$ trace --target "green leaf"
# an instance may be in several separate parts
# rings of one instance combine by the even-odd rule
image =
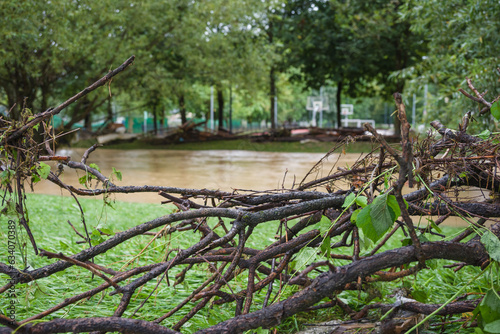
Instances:
[[[359,196],[354,193],[351,193],[347,196],[346,196],[343,204],[342,207],[345,208],[349,207],[355,203],[363,208],[367,206],[367,197],[365,196]]]
[[[331,238],[332,237],[328,236],[327,237],[323,239],[320,249],[321,249],[321,253],[328,258],[330,258],[331,248]]]
[[[481,323],[485,325],[494,322],[500,318],[500,300],[494,291],[490,289],[485,296],[481,302],[474,311],[474,314],[479,314],[481,317]]]
[[[82,185],[86,185],[87,179],[88,181],[87,175],[87,174],[79,178],[79,183]]]
[[[475,135],[481,139],[486,140],[490,137],[491,133],[489,130],[485,130],[483,131],[477,135]]]
[[[318,224],[321,232],[325,231],[330,228],[330,227],[332,223],[330,219],[326,216],[323,215],[321,219],[317,224]]]
[[[435,229],[438,233],[442,233],[442,231],[435,223],[432,219],[428,219],[428,220],[434,230]]]
[[[491,322],[487,324],[484,326],[484,330],[489,333],[500,333],[500,320],[496,320],[496,321]]]
[[[31,176],[31,180],[33,183],[37,183],[37,182],[41,181],[40,177],[36,174],[32,174]]]
[[[47,179],[48,176],[50,172],[50,166],[42,162],[40,162],[40,164],[38,168],[37,169],[37,173],[40,177],[42,179]]]
[[[94,163],[90,163],[92,164],[89,164],[89,168],[90,167],[97,170],[97,171],[101,172],[101,171],[98,165]]]
[[[98,235],[94,235],[96,234],[92,233],[91,238],[90,237],[92,246],[95,246],[105,241],[105,240],[100,234]]]
[[[488,230],[484,232],[481,238],[481,242],[485,247],[491,258],[492,259],[498,262],[500,262],[500,242],[499,238]]]
[[[358,196],[355,200],[356,204],[357,204],[363,208],[367,206],[368,205],[367,201],[367,197],[365,196]]]
[[[368,206],[362,209],[359,213],[356,218],[356,225],[360,228],[361,228],[365,236],[374,242],[381,238],[380,237],[372,222],[372,218],[370,212],[372,208],[372,205],[368,205]]]
[[[356,220],[355,221],[357,226],[363,229],[363,225],[364,226],[368,224],[371,224],[371,217],[370,213],[372,206],[373,205],[368,205],[368,206],[362,209],[361,210],[356,216]]]
[[[319,222],[320,225],[328,225],[328,227],[331,223],[331,220],[326,216],[323,215],[320,221]]]
[[[372,203],[372,208],[370,214],[374,227],[380,237],[392,226],[396,219],[400,214],[399,206],[397,206],[397,202],[395,202],[395,198],[392,194],[390,197],[389,195],[386,194],[378,196]],[[396,206],[399,211],[394,210],[394,201]],[[393,197],[391,200],[391,196]]]
[[[354,211],[353,211],[351,215],[351,222],[356,223],[358,214],[359,214],[362,209],[358,209]]]
[[[496,101],[498,102],[493,103],[491,108],[490,109],[492,115],[496,120],[500,120],[500,101]]]
[[[1,172],[0,174],[0,178],[2,185],[6,185],[10,184],[11,180],[15,174],[14,170],[7,168],[7,169]]]
[[[345,197],[344,204],[343,202],[342,208],[346,208],[351,206],[355,202],[356,194],[354,193],[350,193],[349,195]]]
[[[113,175],[118,179],[116,180],[122,181],[122,174],[120,170],[116,170],[113,166],[112,168],[112,175]]]
[[[362,209],[355,218],[355,222],[358,227],[361,228],[364,234],[375,243],[391,228],[396,219],[401,213],[394,195],[383,194],[377,197],[373,202]],[[354,220],[352,216],[350,220]]]
[[[101,228],[100,230],[104,233],[108,234],[113,235],[115,234],[112,229],[108,228]]]
[[[395,196],[393,195],[389,195],[387,198],[387,204],[393,211],[395,215],[393,222],[400,216],[401,216],[401,210]],[[406,208],[408,208],[408,203],[405,201]]]
[[[100,232],[96,229],[94,229],[90,235],[91,243],[93,246],[97,245],[105,241],[105,240],[102,236]]]

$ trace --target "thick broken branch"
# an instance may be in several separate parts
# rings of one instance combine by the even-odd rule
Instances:
[[[408,246],[386,252],[354,262],[346,266],[338,267],[336,272],[326,272],[317,277],[311,285],[286,300],[249,314],[239,316],[209,328],[196,332],[200,334],[215,333],[237,333],[259,327],[268,328],[278,325],[281,320],[306,309],[350,282],[356,281],[359,274],[369,275],[375,272],[386,268],[400,266],[417,260],[416,249],[412,246]],[[444,242],[422,244],[423,255],[428,259],[440,258],[466,262],[472,265],[480,265],[488,255],[480,243],[465,244]]]

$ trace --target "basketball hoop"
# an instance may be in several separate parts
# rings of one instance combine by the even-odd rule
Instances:
[[[328,111],[330,110],[328,100],[328,96],[326,95],[322,95],[324,96],[309,96],[307,102],[306,109],[312,111],[313,113],[311,121],[311,125],[314,127],[317,126],[316,117],[318,113],[320,114],[320,118],[319,122],[321,127],[322,121],[322,112],[324,111]]]
[[[341,115],[345,116],[352,115],[353,115],[353,105],[351,104],[341,104]]]
[[[345,123],[344,126],[347,127],[349,122],[349,115],[353,115],[353,105],[351,104],[341,104],[341,115],[345,116],[344,123]]]

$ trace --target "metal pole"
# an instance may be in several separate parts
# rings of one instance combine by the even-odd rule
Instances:
[[[143,131],[146,136],[147,130],[147,126],[148,112],[146,111],[144,111],[144,118]]]
[[[214,130],[214,90],[212,85],[211,87],[210,104],[210,128],[213,133]]]
[[[230,85],[230,91],[229,112],[229,132],[232,133],[232,85]]]
[[[319,128],[322,128],[323,118],[323,105],[324,107],[323,98],[323,86],[321,86],[320,89],[321,106],[320,109],[319,126]]]

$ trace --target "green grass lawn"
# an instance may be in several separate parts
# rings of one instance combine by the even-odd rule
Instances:
[[[478,273],[478,269],[465,267],[457,274],[451,269],[441,268],[445,261],[428,261],[429,268],[415,275],[389,283],[375,283],[369,291],[346,291],[339,294],[340,299],[357,311],[369,302],[380,302],[389,303],[395,300],[382,297],[392,293],[393,289],[405,286],[413,289],[415,295],[429,303],[443,303]],[[76,235],[67,222],[68,219],[83,234],[80,212],[74,200],[69,197],[27,194],[27,201],[31,228],[39,247],[46,250],[71,255],[88,247],[83,244],[76,244],[81,238]],[[98,276],[93,278],[87,270],[74,266],[64,271],[38,281],[16,286],[20,301],[17,307],[17,319],[24,319],[59,303],[64,299],[98,286],[103,282]],[[199,241],[200,234],[187,231],[158,239],[147,246],[153,236],[137,236],[95,259],[96,263],[118,270],[162,261],[169,250],[178,247],[185,248]],[[155,204],[116,202],[110,207],[99,200],[81,199],[89,234],[98,227],[118,232],[171,212],[174,207]],[[169,271],[170,286],[164,279],[144,307],[139,310],[135,317],[147,320],[152,320],[164,314],[184,299],[202,282],[211,275],[206,265],[196,265],[183,283],[174,287],[175,275],[185,266],[175,267]],[[111,316],[119,303],[120,295],[109,296],[110,290],[53,313],[44,319],[62,318]],[[189,333],[228,319],[234,315],[234,305],[226,304],[202,310],[183,327],[183,332]],[[280,333],[294,333],[305,323],[345,317],[338,308],[298,314],[287,320],[278,328]],[[259,225],[246,246],[261,249],[275,241],[277,221]],[[34,255],[25,234],[18,229],[18,234],[21,243],[27,243],[26,264],[38,268],[54,261]],[[158,281],[154,280],[136,292],[129,308],[123,317],[128,317],[153,290]],[[489,275],[484,275],[467,287],[464,292],[481,292],[481,288],[489,287]],[[196,303],[190,303],[172,317],[161,323],[170,327],[189,311]],[[229,284],[235,293],[246,287],[246,277],[242,274]],[[297,263],[307,257],[320,261],[324,258],[307,249],[297,255]],[[400,247],[403,236],[397,233],[383,249]],[[7,226],[5,216],[1,216],[0,240],[7,240]],[[286,287],[276,301],[298,291],[299,287]],[[253,310],[258,309],[264,299],[265,290],[256,295]],[[16,258],[18,268],[24,268],[23,258],[17,251]],[[447,236],[457,233],[458,229],[442,227]],[[0,298],[0,307],[4,313],[9,300]],[[324,222],[309,228],[328,229]],[[348,262],[334,260],[337,267]],[[6,253],[2,253],[1,262],[6,263]],[[349,248],[343,248],[345,255],[353,251]],[[0,279],[6,283],[7,276],[0,274]],[[218,233],[223,234],[222,228],[217,228]],[[215,220],[208,223],[213,227]],[[277,283],[274,292],[280,288]]]

